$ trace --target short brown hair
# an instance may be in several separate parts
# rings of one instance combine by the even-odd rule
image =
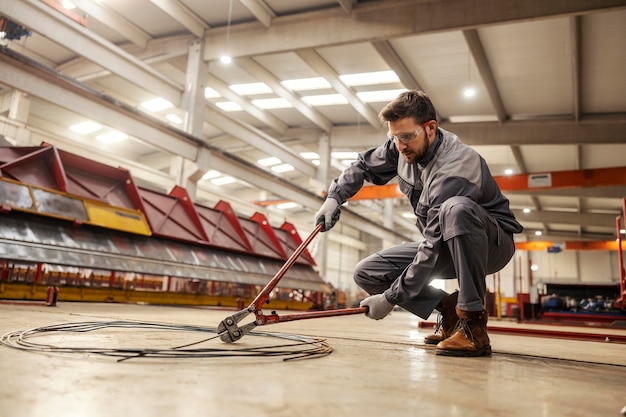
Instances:
[[[430,99],[424,92],[416,90],[410,90],[402,93],[396,98],[385,106],[380,112],[378,116],[382,124],[390,121],[394,121],[408,117],[411,117],[420,125],[430,120],[436,120],[437,115],[435,108]]]

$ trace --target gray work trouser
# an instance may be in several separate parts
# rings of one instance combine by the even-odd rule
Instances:
[[[399,285],[405,293],[404,301],[397,304],[421,318],[426,319],[445,295],[445,292],[428,284],[434,279],[448,279],[457,278],[459,286],[458,308],[467,311],[481,311],[484,307],[484,299],[486,291],[486,275],[499,271],[511,260],[515,250],[512,234],[502,230],[494,218],[482,207],[466,197],[452,197],[442,204],[439,213],[439,224],[441,240],[430,247],[422,248],[422,253],[418,255],[418,249],[421,242],[411,242],[372,254],[358,263],[354,275],[355,282],[371,295],[383,293],[393,285],[396,292]],[[394,282],[400,277],[403,283]]]

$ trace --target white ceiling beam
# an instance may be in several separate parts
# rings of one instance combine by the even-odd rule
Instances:
[[[142,48],[146,46],[151,37],[150,35],[102,3],[98,3],[91,0],[71,0],[74,4],[91,18],[95,19],[117,32],[136,45]]]
[[[289,101],[297,111],[314,123],[324,131],[329,132],[332,127],[332,122],[315,109],[302,102],[299,97],[283,86],[277,78],[270,72],[251,58],[241,58],[233,61],[239,66],[255,78],[269,86],[277,95]]]
[[[359,99],[354,90],[344,84],[337,73],[316,51],[308,49],[297,51],[297,55],[308,65],[321,76],[325,78],[337,92],[343,95],[348,101],[351,106],[374,128],[380,128],[381,124],[375,111]]]
[[[149,0],[155,5],[173,19],[185,27],[190,32],[199,38],[203,37],[206,30],[210,28],[209,25],[194,13],[181,2],[177,0]]]
[[[183,87],[173,82],[148,65],[128,54],[113,44],[51,9],[43,3],[26,1],[14,1],[0,0],[1,9],[3,16],[30,28],[35,31],[79,55],[84,57],[149,91],[158,91],[160,96],[180,107]]]
[[[609,214],[587,213],[559,211],[535,210],[531,210],[530,213],[524,213],[523,210],[513,209],[513,212],[518,220],[525,222],[537,222],[545,224],[551,223],[580,225],[602,227],[615,227],[615,218],[618,213],[614,214]]]
[[[273,129],[282,135],[287,131],[288,125],[268,112],[263,110],[252,104],[247,100],[240,96],[230,89],[227,85],[217,78],[215,76],[209,75],[207,85],[215,90],[223,96],[224,98],[233,102],[240,106],[245,111],[255,118]]]
[[[504,0],[496,1],[474,0],[455,1],[391,0],[355,4],[349,16],[341,8],[303,13],[296,16],[280,16],[273,19],[271,32],[254,22],[234,25],[227,32],[223,27],[206,31],[204,59],[210,61],[219,59],[220,52],[213,45],[228,45],[231,57],[237,57],[286,52],[295,50],[374,41],[421,34],[472,29],[493,25],[586,14],[626,7],[623,0],[597,0],[592,2],[585,0],[551,1],[539,0]],[[386,16],[383,23],[379,17]]]
[[[269,9],[262,0],[239,0],[255,17],[261,23],[268,29],[271,25],[273,20],[276,16],[271,9]]]
[[[124,51],[147,64],[152,65],[178,57],[186,55],[188,51],[188,45],[194,38],[190,35],[181,36],[176,36],[151,40],[145,48],[140,48],[133,44],[129,44],[118,46]],[[54,67],[54,68],[63,73],[82,82],[99,78],[111,74],[111,72],[92,62],[82,57],[77,57],[62,64]]]
[[[439,126],[458,135],[462,141],[470,145],[544,145],[551,144],[555,145],[594,144],[623,144],[626,127],[626,116],[622,116],[616,119],[607,119],[602,117],[586,118],[577,123],[571,120],[548,120],[508,121],[501,125],[495,122],[457,123],[442,122]],[[342,126],[333,128],[330,133],[331,148],[365,148],[378,146],[384,138],[380,131],[368,127]],[[359,140],[355,143],[354,136],[358,129]]]
[[[240,121],[217,108],[205,110],[204,121],[224,131],[259,150],[264,152],[271,156],[275,156],[285,163],[292,165],[297,170],[303,174],[310,177],[314,177],[316,173],[316,168],[280,142],[261,131]]]
[[[413,76],[412,73],[397,53],[389,41],[373,41],[372,45],[387,64],[396,73],[404,87],[410,90],[423,90]]]
[[[477,30],[471,29],[462,31],[471,54],[477,66],[479,73],[486,88],[492,104],[495,110],[499,122],[502,123],[507,119],[505,108],[498,88],[485,52]]]
[[[180,155],[191,160],[196,160],[197,145],[191,141],[173,137],[166,125],[155,122],[151,123],[144,122],[145,117],[139,113],[135,114],[119,112],[117,106],[101,98],[97,98],[89,91],[79,88],[54,74],[49,73],[17,61],[4,54],[0,54],[0,83],[4,84],[40,99],[54,104],[125,133],[165,151]]]

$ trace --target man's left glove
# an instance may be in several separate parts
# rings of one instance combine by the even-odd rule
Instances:
[[[366,298],[360,302],[360,306],[362,307],[366,306],[368,309],[366,316],[372,319],[377,320],[383,319],[385,317],[392,311],[394,305],[390,303],[382,293],[380,294],[373,295]]]

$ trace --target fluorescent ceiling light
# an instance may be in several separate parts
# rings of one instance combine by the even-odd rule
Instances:
[[[286,209],[290,209],[298,207],[300,205],[294,202],[287,202],[285,203],[277,204],[276,206],[277,208],[285,210]]]
[[[222,174],[219,172],[215,170],[209,170],[200,178],[203,180],[207,180],[216,178],[221,176]]]
[[[526,214],[531,212],[531,209],[529,208],[524,208],[523,210],[524,214],[525,212]]]
[[[292,165],[288,164],[284,164],[280,165],[276,165],[272,167],[271,166],[271,170],[278,173],[282,173],[292,171],[294,170],[294,167]]]
[[[396,98],[401,93],[407,91],[404,89],[394,89],[390,90],[369,91],[365,92],[358,92],[357,95],[362,101],[367,103],[378,102],[385,102],[390,101]]]
[[[343,162],[341,163],[347,166],[351,165],[351,164],[357,160],[353,159],[351,160],[344,160],[340,161]]]
[[[340,94],[330,94],[326,95],[303,96],[302,100],[306,103],[313,106],[321,106],[334,105],[347,104],[348,100],[344,96]]]
[[[306,91],[324,89],[331,88],[330,84],[325,78],[321,77],[310,78],[289,80],[282,81],[281,84],[286,87],[293,91]]]
[[[221,94],[215,90],[209,87],[206,87],[204,91],[204,97],[207,99],[216,98],[221,97]]]
[[[272,93],[273,91],[264,83],[261,82],[257,83],[238,84],[230,85],[229,88],[235,92],[240,95],[251,95]]]
[[[71,2],[72,1],[66,0],[62,0],[62,6],[67,10],[71,10],[77,7],[76,6],[76,5]]]
[[[158,112],[165,109],[173,107],[173,104],[167,100],[159,97],[151,100],[145,101],[141,103],[141,107],[142,107],[152,112]]]
[[[96,138],[97,141],[107,144],[110,144],[120,142],[126,140],[128,137],[128,135],[124,133],[117,131],[112,131],[107,133],[99,135]]]
[[[470,98],[475,96],[476,94],[476,90],[472,87],[468,87],[464,89],[463,94],[466,98]]]
[[[310,160],[319,159],[319,154],[315,152],[301,152],[299,155],[304,158]]]
[[[403,212],[402,215],[403,218],[414,218],[416,217],[414,213],[412,212]]]
[[[507,175],[512,175],[514,171],[512,170],[514,169],[507,168],[509,169],[505,169],[504,174]]]
[[[280,164],[282,162],[279,158],[275,157],[267,157],[269,158],[264,158],[257,161],[258,164],[264,166],[271,166]]]
[[[175,124],[182,124],[183,120],[178,116],[172,113],[165,116],[168,121]]]
[[[336,152],[332,152],[331,155],[332,158],[344,160],[342,159],[357,159],[358,157],[358,152],[342,152],[338,151]]]
[[[104,127],[98,123],[91,121],[85,121],[78,124],[69,127],[70,130],[77,133],[85,135],[91,133],[101,130]]]
[[[214,104],[216,105],[216,106],[226,112],[242,111],[242,107],[236,103],[232,102],[219,102]]]
[[[226,55],[223,55],[219,58],[221,63],[226,64],[230,64],[232,62],[232,58],[230,56]]]
[[[293,107],[290,102],[286,99],[282,98],[270,98],[268,99],[256,99],[251,101],[252,104],[261,109],[274,109],[289,108]]]
[[[224,177],[220,177],[212,179],[211,182],[212,183],[216,185],[223,185],[230,184],[236,182],[236,179],[230,176],[222,176]]]
[[[535,235],[537,236],[541,236],[543,234],[542,231],[537,230],[536,232],[535,230]]]
[[[312,160],[311,163],[312,161],[313,165],[320,166],[320,160]]]
[[[391,70],[383,71],[363,73],[340,75],[339,77],[345,84],[349,86],[353,86],[374,85],[379,84],[399,82],[399,79],[395,72]]]

